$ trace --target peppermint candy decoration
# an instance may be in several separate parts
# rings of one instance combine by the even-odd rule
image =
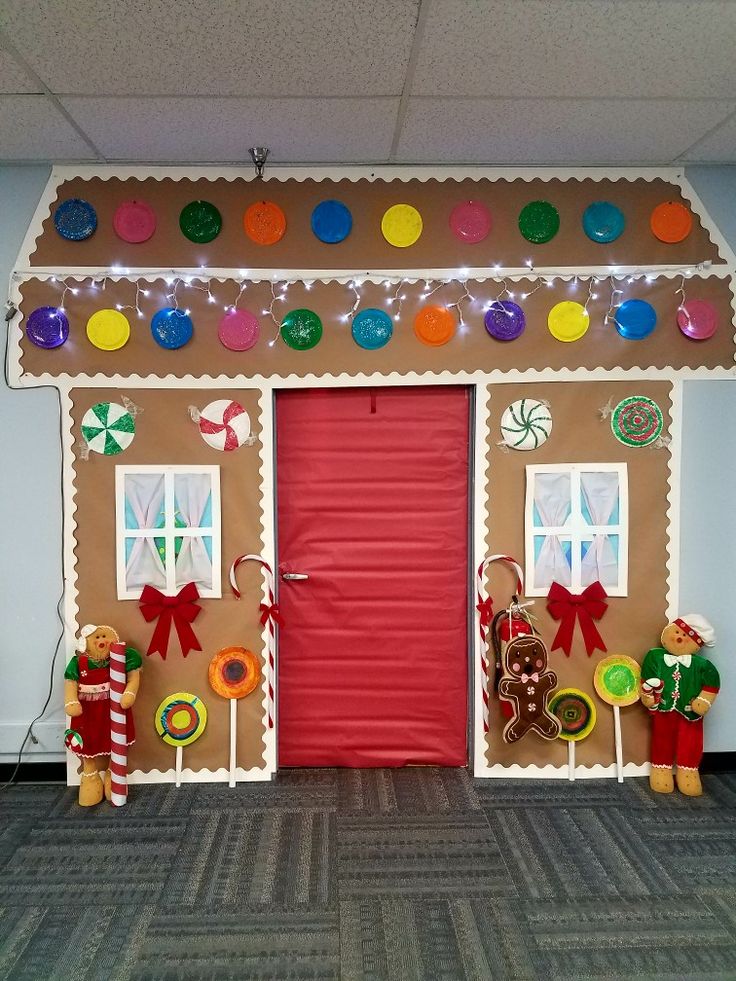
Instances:
[[[552,431],[552,419],[548,405],[543,402],[528,398],[524,398],[509,405],[502,415],[501,422],[502,444],[511,448],[524,451],[535,450],[545,443]]]
[[[105,455],[117,455],[132,443],[135,433],[134,413],[131,407],[109,402],[102,402],[94,405],[86,412],[82,420],[81,432],[90,450]]]
[[[64,743],[65,747],[75,754],[79,754],[83,747],[83,739],[80,733],[73,729],[70,728],[65,730],[64,737]]]
[[[244,445],[252,445],[255,441],[255,437],[251,435],[249,417],[242,405],[234,401],[224,399],[211,402],[202,411],[190,406],[190,414],[199,426],[200,433],[207,444],[215,449],[222,451],[233,451]]]
[[[642,447],[650,445],[660,438],[663,427],[663,412],[656,402],[649,398],[642,396],[633,396],[623,400],[614,408],[611,419],[612,432],[618,441],[629,447]]]

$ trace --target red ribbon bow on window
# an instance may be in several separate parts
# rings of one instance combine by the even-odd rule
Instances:
[[[265,602],[258,605],[261,612],[260,623],[264,626],[269,619],[276,624],[283,625],[283,619],[280,614],[280,610],[278,604],[267,605]]]
[[[552,582],[547,599],[547,608],[553,619],[561,621],[551,649],[562,648],[568,656],[570,655],[576,619],[579,623],[588,656],[596,649],[606,652],[607,648],[593,621],[601,619],[607,610],[606,593],[600,582],[596,581],[588,586],[581,595],[573,595],[563,586],[556,582]]]
[[[191,625],[202,609],[195,601],[199,599],[199,594],[195,583],[187,583],[176,596],[165,596],[157,589],[149,585],[144,586],[139,602],[141,613],[147,622],[158,620],[147,651],[148,655],[159,652],[164,660],[167,653],[172,622],[176,629],[183,656],[186,657],[190,650],[203,650]]]

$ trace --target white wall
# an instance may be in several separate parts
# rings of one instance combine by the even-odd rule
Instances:
[[[4,382],[0,386],[0,514],[5,518],[0,556],[0,761],[11,761],[16,754],[29,721],[37,714],[46,696],[51,658],[59,631],[55,608],[62,589],[59,415],[56,390],[9,391]],[[736,381],[685,383],[682,484],[681,612],[702,612],[715,623],[720,637],[714,656],[722,676],[724,691],[709,720],[706,731],[706,748],[711,751],[736,751],[736,634],[734,576],[736,557],[736,510],[733,489],[736,485]],[[35,167],[0,167],[0,283],[6,284],[28,223],[45,184],[49,168]],[[689,178],[732,246],[736,249],[736,167],[688,169]],[[30,747],[25,759],[64,759],[60,738],[63,718],[60,680],[64,665],[63,651],[57,665],[57,682],[51,708],[43,723],[36,725],[40,745]]]

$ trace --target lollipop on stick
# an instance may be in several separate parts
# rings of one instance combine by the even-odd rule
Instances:
[[[584,692],[575,688],[564,688],[556,691],[551,697],[549,703],[549,709],[559,720],[561,724],[559,738],[568,742],[568,777],[571,782],[575,780],[575,743],[587,737],[592,731],[596,722],[596,710],[592,699]]]
[[[633,704],[639,699],[640,665],[632,658],[623,654],[615,654],[605,658],[598,663],[594,673],[594,687],[601,700],[613,707],[614,721],[614,733],[617,779],[619,783],[623,783],[623,761],[620,708]]]
[[[154,722],[158,733],[166,743],[176,747],[175,770],[177,787],[181,786],[183,747],[189,745],[201,736],[206,726],[207,712],[205,705],[199,697],[185,692],[179,692],[165,697],[156,710]]]
[[[229,787],[235,787],[237,718],[237,700],[253,692],[261,681],[261,670],[259,660],[255,654],[242,647],[227,647],[218,652],[211,660],[208,670],[208,677],[210,685],[217,694],[230,700],[230,740]]]

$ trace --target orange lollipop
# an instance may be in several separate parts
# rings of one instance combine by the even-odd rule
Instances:
[[[445,344],[453,337],[456,327],[455,319],[450,310],[445,307],[437,305],[427,305],[419,310],[414,321],[414,331],[418,339],[429,346],[440,346]]]
[[[228,647],[219,651],[210,662],[208,670],[208,680],[213,690],[224,698],[237,699],[244,697],[256,689],[261,679],[261,669],[259,659],[253,652],[241,647]]]
[[[279,241],[286,232],[286,217],[282,209],[272,201],[259,201],[253,203],[246,209],[243,220],[245,232],[251,240],[261,245],[272,245]]]
[[[657,205],[652,212],[650,219],[650,227],[656,238],[665,243],[674,244],[683,241],[689,234],[692,228],[692,215],[688,208],[679,202],[669,201]]]

